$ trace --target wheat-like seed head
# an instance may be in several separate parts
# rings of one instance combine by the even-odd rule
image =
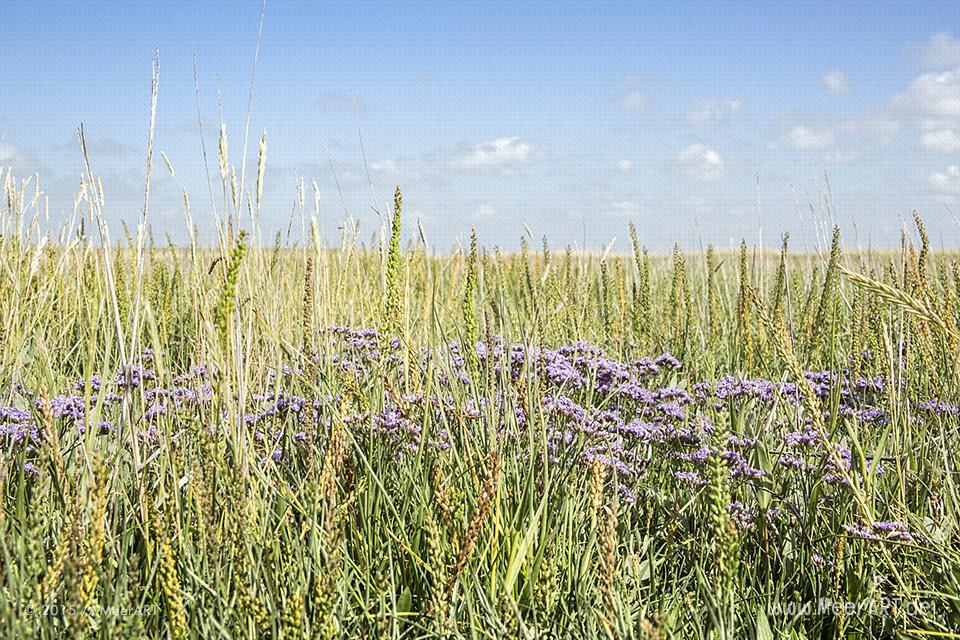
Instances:
[[[221,179],[222,183],[226,185],[228,174],[229,161],[228,148],[228,140],[226,126],[225,124],[221,123],[219,138],[219,151],[218,156]]]
[[[259,145],[256,184],[256,204],[258,211],[261,205],[263,190],[266,161],[266,131],[264,130],[261,137]],[[303,189],[301,185],[301,195]]]
[[[881,299],[893,305],[904,312],[937,327],[949,335],[950,331],[945,321],[935,313],[920,299],[911,295],[900,289],[889,285],[885,283],[852,271],[842,266],[838,266],[839,271],[854,284],[869,291]],[[952,337],[957,338],[956,333],[952,333]]]

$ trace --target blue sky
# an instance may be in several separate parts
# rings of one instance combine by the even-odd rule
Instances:
[[[852,245],[895,245],[912,209],[920,209],[937,245],[956,247],[960,191],[960,4],[927,2],[922,10],[902,4],[776,3],[607,3],[602,11],[585,3],[427,3],[417,4],[268,2],[254,92],[249,154],[254,159],[260,132],[267,130],[268,158],[263,214],[267,233],[288,227],[300,177],[319,184],[322,229],[332,235],[348,213],[358,220],[365,237],[379,228],[374,204],[388,205],[395,183],[403,186],[408,220],[419,219],[432,245],[447,250],[477,227],[485,244],[514,248],[528,227],[537,242],[545,234],[555,246],[602,247],[615,238],[624,250],[627,222],[634,221],[646,245],[663,250],[676,241],[693,250],[708,242],[726,247],[744,238],[773,246],[781,231],[789,231],[797,248],[815,246],[814,221],[831,213]],[[205,133],[215,175],[218,80],[233,163],[239,167],[248,88],[260,9],[257,2],[69,3],[32,2],[5,6],[1,58],[0,163],[22,177],[36,172],[49,202],[53,225],[69,216],[83,166],[74,131],[83,121],[96,173],[103,177],[108,219],[134,224],[140,211],[147,140],[151,57],[159,49],[161,66],[156,149],[169,155],[180,186],[189,192],[202,239],[214,237],[197,127],[192,64],[197,57]],[[150,213],[154,231],[184,240],[180,189],[157,158]],[[366,169],[358,142],[358,127],[364,139]]]

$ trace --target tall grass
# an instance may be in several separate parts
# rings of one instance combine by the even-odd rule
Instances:
[[[143,225],[127,244],[72,235],[39,235],[41,198],[7,172],[0,256],[0,441],[4,448],[0,478],[0,637],[120,637],[570,637],[695,638],[956,637],[960,624],[960,494],[956,488],[960,255],[931,251],[918,217],[919,250],[845,253],[837,231],[829,257],[782,252],[674,250],[672,256],[650,255],[633,236],[633,258],[574,252],[489,253],[473,238],[468,252],[440,256],[401,242],[401,196],[398,188],[385,259],[379,247],[365,248],[348,231],[336,250],[315,233],[309,245],[262,247],[243,223],[244,196],[261,202],[234,189],[225,129],[219,141],[227,223],[217,248],[158,246]],[[91,169],[77,216],[102,224],[101,195]]]

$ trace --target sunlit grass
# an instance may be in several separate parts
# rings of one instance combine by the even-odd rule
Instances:
[[[230,167],[225,131],[220,141],[223,194],[218,247],[156,245],[144,223],[122,243],[77,233],[101,228],[102,211],[91,173],[69,232],[40,236],[40,197],[8,174],[0,253],[0,424],[3,428],[0,626],[4,637],[463,637],[812,638],[954,633],[960,626],[960,566],[955,465],[959,449],[957,380],[960,264],[954,254],[930,252],[918,218],[919,245],[898,251],[844,251],[838,231],[824,255],[739,250],[650,256],[636,240],[633,256],[551,249],[505,253],[476,244],[461,253],[435,256],[418,243],[402,244],[400,194],[379,246],[364,247],[349,229],[333,248],[305,213],[299,241],[263,245],[257,219],[262,189],[245,199]],[[262,185],[264,144],[256,175]]]

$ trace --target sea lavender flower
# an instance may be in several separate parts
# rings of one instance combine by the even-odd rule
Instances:
[[[668,352],[661,355],[654,360],[654,364],[660,367],[675,369],[680,369],[682,365],[680,361]]]
[[[745,532],[753,531],[756,527],[755,520],[753,512],[749,509],[740,501],[734,501],[728,505],[726,510],[731,517],[731,520],[738,530]]]
[[[556,384],[574,389],[579,389],[583,387],[584,383],[584,379],[572,364],[564,358],[555,357],[548,360],[546,367],[546,373],[550,380]]]
[[[919,412],[929,414],[944,416],[955,416],[960,415],[960,410],[957,406],[942,400],[934,399],[922,401],[917,404],[917,408]]]
[[[709,446],[704,445],[695,451],[690,453],[682,453],[677,455],[677,458],[683,461],[692,463],[698,466],[704,466],[714,452]]]
[[[549,396],[544,399],[544,409],[548,414],[556,416],[563,416],[576,423],[583,423],[586,417],[586,410],[573,400],[567,396]]]
[[[138,433],[139,437],[148,444],[156,444],[159,436],[159,433],[156,426],[150,426],[146,431],[142,431]]]
[[[83,396],[65,396],[62,395],[53,397],[48,401],[54,418],[64,418],[76,421],[81,421],[85,418],[86,408]],[[37,410],[42,410],[38,402]]]
[[[145,420],[150,421],[156,420],[167,414],[167,409],[165,405],[159,404],[153,404],[147,408],[143,416]]]
[[[756,445],[757,441],[755,438],[743,437],[732,435],[727,438],[727,446],[731,448],[744,449],[753,449]]]
[[[655,375],[660,372],[660,367],[652,360],[648,358],[644,358],[639,360],[635,360],[632,364],[633,368],[636,370],[638,375],[642,377],[650,377]]]
[[[724,452],[723,457],[730,469],[733,476],[737,478],[758,479],[765,475],[762,470],[752,467],[747,461],[739,452],[733,450]]]
[[[156,375],[154,371],[138,364],[128,366],[126,370],[118,373],[115,382],[116,386],[121,387],[137,388],[147,381],[152,381],[156,380]]]
[[[701,477],[699,473],[695,472],[682,471],[674,472],[674,477],[682,483],[689,484],[698,487],[706,486],[707,480]]]
[[[811,447],[818,443],[822,438],[821,434],[812,428],[808,427],[803,431],[785,433],[784,437],[785,443],[791,447]]]
[[[824,468],[825,474],[822,479],[828,484],[850,486],[849,478],[852,468],[852,453],[849,449],[838,444],[834,445],[837,456],[834,458],[828,458],[828,461]],[[840,466],[837,465],[837,460],[839,460]]]
[[[905,523],[897,521],[882,521],[871,524],[871,529],[875,532],[890,540],[909,542],[913,541],[913,537],[909,530],[909,527]]]
[[[806,469],[807,465],[806,461],[801,457],[791,454],[782,455],[778,460],[778,464],[784,467],[797,470]]]
[[[914,539],[907,526],[904,522],[890,521],[885,522],[875,522],[868,526],[864,525],[843,525],[843,529],[849,534],[855,537],[866,540],[875,541],[887,540],[905,542],[912,542]]]
[[[657,405],[658,410],[666,417],[674,420],[681,421],[686,420],[686,413],[677,402],[668,402],[664,403],[661,403]]]
[[[598,461],[605,466],[615,471],[618,476],[622,476],[629,477],[635,475],[635,472],[629,464],[615,454],[624,452],[605,452],[605,447],[596,447],[584,451],[580,458],[585,467],[589,468],[593,463]]]
[[[618,484],[617,489],[620,496],[623,500],[629,504],[633,505],[637,503],[637,499],[635,495],[627,486],[622,484]]]
[[[101,391],[102,386],[102,380],[100,376],[94,375],[88,380],[79,380],[75,383],[74,388],[77,392],[85,392],[88,387],[94,393]]]

